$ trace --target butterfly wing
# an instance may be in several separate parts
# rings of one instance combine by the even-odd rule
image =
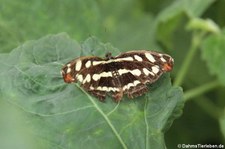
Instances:
[[[143,94],[147,91],[147,87],[146,84],[155,82],[161,75],[165,72],[171,71],[173,66],[173,61],[172,57],[166,54],[158,53],[158,52],[143,50],[139,50],[141,51],[131,51],[123,53],[115,57],[114,59],[121,59],[120,64],[121,62],[123,66],[122,70],[118,70],[119,74],[122,76],[120,80],[126,80],[127,78],[131,78],[130,81],[125,81],[123,85],[123,89],[124,93],[128,95],[128,97],[132,98]],[[125,61],[123,60],[128,59]]]

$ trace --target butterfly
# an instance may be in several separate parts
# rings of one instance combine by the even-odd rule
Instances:
[[[173,58],[167,54],[165,54],[153,51],[143,50],[137,50],[135,51],[131,51],[125,52],[113,57],[111,53],[106,54],[105,58],[94,56],[85,56],[79,57],[71,61],[64,65],[61,71],[63,78],[66,83],[75,83],[79,82],[81,86],[84,90],[98,98],[100,101],[104,101],[107,95],[110,95],[117,102],[122,99],[123,95],[127,95],[129,99],[142,95],[148,91],[147,84],[150,84],[158,80],[161,75],[166,72],[170,72],[172,70],[174,62]]]

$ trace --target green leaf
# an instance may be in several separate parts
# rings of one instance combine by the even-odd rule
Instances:
[[[26,117],[27,127],[32,130],[31,134],[36,138],[38,143],[45,144],[46,148],[100,148],[104,147],[111,148],[149,148],[157,148],[161,149],[165,148],[164,135],[165,131],[170,127],[174,119],[180,115],[183,107],[182,92],[181,88],[177,87],[172,87],[170,80],[169,74],[165,74],[155,83],[149,86],[149,92],[145,95],[129,101],[126,97],[119,103],[115,103],[108,97],[105,103],[100,102],[95,98],[83,91],[78,84],[65,84],[60,74],[60,71],[63,64],[74,58],[85,54],[89,55],[98,54],[98,56],[104,56],[106,52],[118,53],[119,51],[108,44],[103,44],[96,38],[92,37],[86,40],[83,44],[79,45],[76,41],[72,40],[65,34],[58,34],[45,37],[35,41],[30,41],[15,49],[7,55],[4,54],[4,60],[1,60],[0,85],[0,90],[2,98],[24,110]]]
[[[115,55],[118,54],[119,54],[120,51],[119,50],[115,48],[109,43],[104,44],[99,41],[96,37],[90,37],[92,38],[88,38],[87,40],[83,42],[81,46],[82,46],[82,55],[87,55],[91,53],[91,55],[99,55],[104,56],[104,52],[103,54],[102,51],[109,52],[110,52]]]
[[[225,53],[225,28],[220,34],[212,35],[211,35],[204,40],[202,47],[202,56],[203,58],[206,62],[211,73],[216,75],[222,84],[225,85],[225,59],[224,61]]]
[[[29,39],[36,39],[47,34],[66,32],[71,36],[79,41],[93,35],[100,37],[104,41],[109,41],[122,49],[138,49],[136,48],[148,49],[149,47],[158,49],[158,47],[154,41],[154,36],[150,33],[154,30],[152,26],[154,21],[151,15],[145,13],[140,5],[140,1],[133,0],[125,1],[106,1],[102,0],[98,1],[88,0],[64,1],[64,2],[53,0],[43,1],[29,0],[31,1],[24,0],[11,2],[7,0],[1,0],[2,6],[5,9],[0,9],[0,26],[1,28],[0,33],[1,51],[8,51]]]
[[[177,30],[181,30],[180,27],[188,21],[188,18],[197,18],[201,16],[206,10],[214,1],[215,0],[198,0],[194,1],[186,0],[175,0],[172,4],[159,14],[158,19],[158,24],[156,34],[157,32],[157,39],[165,46],[170,49],[174,49],[173,44],[177,44],[178,43],[180,39],[178,36],[180,33],[178,34]],[[185,38],[185,36],[181,38]]]
[[[191,19],[189,23],[187,25],[187,29],[190,30],[202,30],[206,32],[218,33],[220,32],[220,28],[219,27],[213,20],[209,19],[202,19],[198,18],[195,18]]]
[[[193,17],[197,17],[201,16],[204,12],[215,0],[199,0],[195,1],[185,0],[175,0],[173,3],[162,12],[161,12],[160,16],[160,20],[165,21],[177,15],[178,13],[185,12],[188,16]]]

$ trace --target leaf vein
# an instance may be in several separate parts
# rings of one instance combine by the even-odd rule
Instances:
[[[121,137],[112,123],[108,117],[100,108],[92,97],[78,85],[77,85],[86,95],[90,100],[91,101],[93,105],[96,109],[102,116],[108,124],[109,126],[112,130],[116,137],[119,141],[124,149],[127,149],[127,147],[124,141]]]

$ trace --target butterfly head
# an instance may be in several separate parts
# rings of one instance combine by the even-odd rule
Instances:
[[[113,59],[112,53],[111,52],[107,52],[105,55],[105,59],[108,60]]]

